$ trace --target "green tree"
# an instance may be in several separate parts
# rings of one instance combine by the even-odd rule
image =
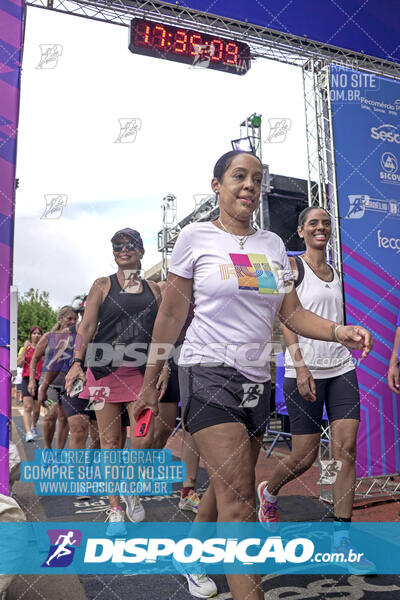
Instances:
[[[19,350],[28,338],[29,332],[32,326],[40,326],[44,332],[50,330],[55,324],[57,320],[57,313],[52,308],[49,303],[49,293],[45,291],[41,292],[39,290],[31,288],[20,297],[18,307],[18,348]]]

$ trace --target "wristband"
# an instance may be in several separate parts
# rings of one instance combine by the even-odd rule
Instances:
[[[73,358],[72,363],[72,364],[77,363],[79,363],[82,367],[84,363],[83,359],[77,358]]]
[[[334,330],[334,338],[337,343],[341,343],[338,338],[337,335],[337,331],[341,326],[342,328],[342,324],[340,324],[336,326]]]

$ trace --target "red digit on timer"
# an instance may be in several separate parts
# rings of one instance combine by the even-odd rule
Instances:
[[[164,48],[165,46],[165,42],[167,33],[164,27],[157,25],[158,26],[154,27],[153,34],[153,38],[152,43],[154,47]]]
[[[203,45],[203,41],[201,35],[195,33],[190,36],[189,44],[189,48],[191,48],[190,56],[195,56],[201,53],[201,49],[198,48],[198,46],[202,46]]]
[[[187,48],[187,37],[188,39],[187,33],[179,29],[176,33],[175,37],[174,46],[174,52],[178,54],[183,54],[186,52]]]
[[[223,44],[221,40],[217,39],[213,39],[210,43],[210,52],[211,60],[214,61],[221,61],[223,57]]]
[[[226,63],[231,64],[237,64],[238,54],[238,48],[237,44],[231,42],[226,44],[225,50],[226,54]]]
[[[135,33],[135,44],[145,46],[149,44],[150,30],[150,26],[143,22],[139,22],[137,25]]]

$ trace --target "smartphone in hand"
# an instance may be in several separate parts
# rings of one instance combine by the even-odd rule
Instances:
[[[134,437],[143,437],[147,435],[153,415],[152,409],[145,409],[140,413],[134,432]]]

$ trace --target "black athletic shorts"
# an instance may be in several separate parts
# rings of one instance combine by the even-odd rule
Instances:
[[[180,399],[180,391],[179,384],[178,367],[174,363],[170,363],[170,374],[166,391],[164,395],[160,401],[160,403],[179,403]]]
[[[71,398],[65,394],[62,397],[62,405],[68,417],[81,414],[86,415],[92,420],[96,420],[96,411],[89,407],[90,401],[89,399],[84,399],[77,397]],[[121,426],[126,427],[130,425],[129,415],[125,405],[121,409]]]
[[[181,394],[183,421],[186,429],[192,434],[203,429],[217,424],[231,422],[238,422],[245,425],[250,436],[257,437],[264,434],[269,415],[270,401],[270,381],[261,384],[255,383],[249,380],[232,367],[216,366],[191,365],[193,366],[179,366],[179,379]]]
[[[283,388],[286,405],[289,414],[291,433],[295,435],[321,433],[321,427],[324,402],[326,407],[329,422],[341,419],[353,419],[360,420],[360,401],[358,383],[355,370],[350,371],[336,377],[321,379],[315,379],[317,400],[313,402],[304,399],[298,391],[296,378],[285,378]]]
[[[32,397],[30,393],[28,392],[29,376],[27,376],[22,378],[21,387],[22,395],[23,399],[25,397]],[[36,380],[36,389],[35,394],[32,398],[36,400],[38,399],[38,388],[39,388],[38,384],[38,380]]]

